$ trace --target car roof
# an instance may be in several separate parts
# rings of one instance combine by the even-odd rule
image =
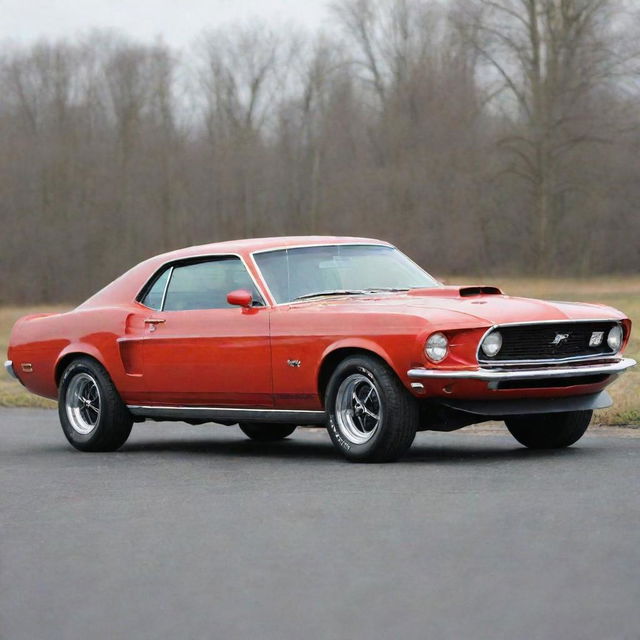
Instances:
[[[133,299],[153,274],[166,263],[178,260],[217,254],[236,254],[244,258],[255,252],[282,248],[338,244],[372,244],[382,246],[393,246],[386,242],[376,239],[342,236],[285,236],[236,240],[192,246],[154,256],[136,265],[92,296],[77,308],[83,309],[127,302]],[[251,264],[246,264],[251,273],[255,276],[254,270]]]
[[[380,240],[368,238],[343,236],[290,236],[244,239],[226,241],[192,246],[169,252],[156,257],[165,261],[193,256],[220,253],[232,253],[246,256],[254,252],[292,247],[334,244],[372,244],[390,246],[389,243]]]

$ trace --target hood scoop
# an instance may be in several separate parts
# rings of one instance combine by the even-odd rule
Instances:
[[[502,290],[497,287],[485,285],[463,286],[458,286],[453,285],[449,286],[420,289],[414,289],[408,292],[408,295],[422,297],[446,297],[451,298],[480,296],[491,295],[503,295]]]

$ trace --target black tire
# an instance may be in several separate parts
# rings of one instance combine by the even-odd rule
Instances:
[[[263,442],[270,442],[285,439],[295,431],[296,425],[281,424],[275,423],[239,423],[239,426],[243,433],[253,440]]]
[[[417,403],[386,364],[374,357],[363,355],[348,357],[339,364],[330,379],[325,396],[325,406],[328,416],[328,431],[335,446],[348,460],[360,462],[394,462],[407,451],[413,442],[419,423],[419,411]]]
[[[125,443],[130,434],[133,422],[132,416],[124,404],[104,367],[90,357],[81,357],[70,363],[63,373],[60,384],[58,409],[59,417],[64,434],[72,446],[82,451],[93,452],[115,451]],[[80,393],[88,389],[97,399],[96,407],[90,408],[91,403],[80,398]],[[96,392],[91,385],[95,385]],[[91,425],[93,419],[95,424]]]
[[[564,448],[570,446],[579,440],[585,433],[590,423],[593,414],[592,410],[557,413],[537,414],[510,417],[504,421],[509,431],[518,442],[531,449],[551,449]]]

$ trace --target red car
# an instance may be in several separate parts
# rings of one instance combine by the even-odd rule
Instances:
[[[522,445],[537,448],[567,447],[577,441],[587,429],[593,410],[612,404],[605,388],[636,362],[621,356],[631,331],[631,321],[616,309],[600,305],[545,301],[507,296],[493,286],[444,286],[390,244],[372,239],[336,237],[296,237],[233,241],[193,247],[157,256],[136,266],[69,313],[29,315],[18,320],[11,334],[6,369],[32,392],[59,401],[59,418],[68,441],[83,451],[116,450],[126,442],[133,424],[147,419],[238,424],[247,437],[264,441],[286,438],[299,425],[326,425],[334,444],[349,460],[386,461],[397,459],[410,447],[417,430],[449,431],[487,420],[504,420],[508,429]]]

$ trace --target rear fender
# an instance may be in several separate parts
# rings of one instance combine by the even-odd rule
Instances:
[[[107,368],[102,353],[93,345],[86,343],[71,343],[59,354],[55,364],[54,371],[56,386],[60,381],[62,374],[68,363],[77,357],[89,356],[97,360],[106,370]]]

